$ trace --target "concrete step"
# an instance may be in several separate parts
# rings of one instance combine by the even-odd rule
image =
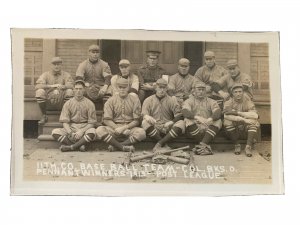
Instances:
[[[53,122],[58,122],[59,120],[59,116],[60,118],[61,111],[47,111],[48,123]],[[102,120],[103,115],[103,111],[96,111],[97,118],[98,119],[96,120],[101,122]]]
[[[57,128],[61,128],[63,127],[62,123],[58,122],[48,122],[42,126],[41,127],[40,135],[51,135],[53,129]],[[99,122],[97,122],[96,125],[96,127],[100,126],[103,124]]]
[[[52,136],[48,134],[43,134],[38,137],[38,147],[41,148],[51,149],[52,148],[58,148],[61,144],[54,140]],[[233,149],[234,147],[230,140],[218,135],[214,140],[211,146],[214,151],[223,151],[226,149]],[[196,144],[197,144],[194,140],[188,137],[183,136],[168,144],[173,148],[175,148],[184,146],[188,145],[192,148]],[[155,143],[151,138],[146,138],[145,140],[140,143],[135,144],[136,150],[144,150],[151,149],[154,147]],[[105,143],[101,141],[94,141],[88,145],[88,149],[91,150],[106,150],[108,145]],[[240,140],[240,142],[242,146],[243,149],[246,143],[246,140]],[[124,140],[125,139],[121,139],[120,141]]]

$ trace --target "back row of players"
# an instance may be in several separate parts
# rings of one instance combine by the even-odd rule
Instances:
[[[62,109],[59,121],[63,124],[63,128],[54,129],[52,135],[56,140],[62,143],[61,151],[84,150],[85,144],[96,139],[101,140],[109,144],[109,150],[135,151],[133,145],[149,136],[157,141],[153,151],[160,151],[162,147],[168,147],[167,143],[185,133],[196,139],[199,143],[196,153],[200,155],[212,154],[212,150],[209,144],[220,130],[223,124],[226,132],[235,145],[235,154],[241,154],[241,145],[237,142],[241,138],[247,138],[245,152],[248,157],[252,156],[251,147],[259,126],[257,113],[252,98],[252,81],[247,74],[241,73],[236,60],[229,60],[227,64],[227,70],[215,63],[215,55],[210,50],[204,53],[205,65],[199,68],[193,76],[189,74],[190,62],[185,58],[180,59],[178,63],[178,73],[168,77],[165,72],[158,64],[159,51],[147,51],[147,65],[140,67],[137,76],[131,72],[129,59],[122,59],[119,63],[120,74],[112,76],[109,64],[100,59],[100,47],[92,44],[89,48],[89,58],[81,63],[77,69],[75,82],[70,74],[61,70],[62,60],[58,56],[52,59],[52,70],[42,74],[36,82],[36,97],[43,115],[40,123],[47,122],[46,108]],[[95,127],[97,120],[94,102],[106,100],[104,108],[103,126]],[[122,143],[117,140],[121,135],[127,138]],[[224,114],[224,121],[220,120]]]

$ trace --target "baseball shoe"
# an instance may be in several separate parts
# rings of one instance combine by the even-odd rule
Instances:
[[[44,114],[38,123],[40,124],[44,124],[48,121],[48,117],[45,115]]]
[[[135,151],[135,147],[133,146],[123,146],[123,151],[128,152],[134,152]]]
[[[250,145],[246,145],[245,150],[245,151],[247,157],[252,157],[252,150]]]
[[[239,144],[237,144],[235,145],[234,154],[239,155],[241,152],[241,145]]]
[[[63,152],[73,151],[73,149],[72,145],[69,146],[65,145],[61,145],[59,149]]]
[[[86,152],[86,148],[85,145],[81,145],[79,148],[79,151],[82,152]]]
[[[112,152],[116,151],[115,147],[111,145],[108,146],[108,151],[111,152]]]
[[[154,154],[155,152],[159,152],[159,151],[163,150],[163,148],[160,143],[156,143],[154,147],[153,146],[153,150]]]

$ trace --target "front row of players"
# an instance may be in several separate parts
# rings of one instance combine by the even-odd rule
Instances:
[[[80,79],[75,80],[74,96],[64,104],[59,121],[63,124],[63,128],[57,128],[52,131],[52,136],[61,143],[60,151],[85,150],[85,144],[95,140],[103,141],[109,145],[109,150],[134,151],[134,144],[143,140],[148,136],[157,142],[153,149],[158,152],[163,148],[169,148],[168,143],[181,135],[186,134],[194,138],[200,144],[196,146],[201,150],[196,153],[203,155],[212,154],[212,152],[210,144],[222,126],[222,113],[224,114],[223,125],[226,133],[235,145],[234,154],[241,154],[241,146],[238,142],[239,139],[247,139],[247,143],[245,148],[245,152],[248,157],[252,157],[252,152],[251,148],[259,126],[257,113],[253,102],[244,95],[243,84],[236,84],[232,87],[231,94],[231,98],[225,102],[223,113],[217,102],[206,95],[206,85],[199,80],[194,83],[191,95],[181,105],[175,96],[172,97],[167,94],[168,88],[168,82],[161,78],[157,80],[156,85],[155,94],[145,99],[142,107],[137,94],[133,93],[129,93],[129,84],[127,79],[120,78],[116,81],[117,93],[107,100],[104,106],[103,126],[96,127],[97,118],[94,103],[84,96],[85,88],[85,82]],[[122,136],[123,142],[119,141]]]

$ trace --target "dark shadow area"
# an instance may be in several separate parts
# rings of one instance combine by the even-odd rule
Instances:
[[[36,120],[24,120],[23,125],[23,137],[26,138],[37,138],[38,136],[38,121]]]
[[[264,141],[271,141],[271,124],[262,124],[261,127],[261,140]]]

